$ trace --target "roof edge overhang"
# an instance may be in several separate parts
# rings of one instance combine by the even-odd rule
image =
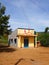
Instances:
[[[22,36],[33,37],[37,37],[37,35],[24,35],[26,34],[22,35],[19,34],[19,35],[16,36]]]
[[[35,29],[27,28],[16,28],[19,29],[24,29],[29,30],[33,30]]]

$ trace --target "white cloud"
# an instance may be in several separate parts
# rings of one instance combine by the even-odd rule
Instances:
[[[18,21],[15,19],[11,19],[10,22],[11,27],[14,31],[16,28],[31,28],[36,30],[37,31],[44,31],[45,27],[49,26],[49,20],[43,20],[45,19],[41,20],[39,18],[39,20],[35,18],[33,18],[29,21],[31,22],[22,22],[24,21],[20,22],[22,21]],[[38,21],[37,22],[37,20],[38,20]]]
[[[11,1],[11,0],[9,0],[9,2],[8,3],[10,3],[13,7],[15,7],[15,11],[14,14],[12,13],[12,15],[14,15],[16,17],[18,16],[18,18],[20,20],[12,19],[12,18],[15,18],[13,17],[10,19],[10,25],[11,25],[11,27],[13,30],[16,29],[17,27],[30,27],[30,28],[34,28],[35,30],[44,30],[45,27],[49,26],[49,18],[48,17],[49,17],[49,14],[47,14],[47,11],[48,9],[47,8],[49,8],[48,6],[49,6],[44,0],[33,0],[31,1],[31,0],[13,0]],[[15,12],[17,12],[17,15],[15,14]],[[21,16],[21,14],[25,16]],[[23,19],[23,17],[25,18]],[[22,19],[24,20],[22,21]],[[16,7],[17,7],[17,10]],[[47,7],[47,8],[44,7]],[[44,10],[46,10],[44,11]],[[20,14],[20,13],[22,13]],[[47,1],[47,0],[46,0]],[[22,10],[23,10],[23,11]],[[9,11],[8,12],[9,12]],[[20,17],[19,16],[20,16]]]
[[[30,19],[30,23],[34,22],[33,23],[33,24],[38,25],[49,26],[49,19],[46,19],[38,17],[38,18],[33,17],[31,18]]]
[[[10,27],[14,30],[17,28],[28,28],[28,23],[26,22],[22,22],[15,20],[17,19],[13,20],[15,19],[10,19],[9,24],[10,25],[12,26]]]
[[[45,31],[43,30],[47,27],[49,27],[49,19],[41,18],[40,17],[36,18],[37,17],[31,17],[30,20],[29,25],[30,27],[35,29],[37,31]]]

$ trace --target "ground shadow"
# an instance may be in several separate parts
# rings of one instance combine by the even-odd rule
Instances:
[[[17,65],[23,60],[25,59],[21,58],[19,59],[18,60],[15,64],[16,65]]]
[[[17,65],[23,60],[27,60],[23,58],[22,58],[18,59],[18,61],[14,64]],[[33,62],[34,61],[36,60],[33,59],[28,59]]]
[[[34,59],[30,59],[30,61],[36,61]]]
[[[0,45],[0,52],[12,52],[16,51],[16,49],[8,47],[7,45]]]

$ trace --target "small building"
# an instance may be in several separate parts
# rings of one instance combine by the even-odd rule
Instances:
[[[19,48],[30,47],[37,47],[37,36],[34,30],[35,29],[22,28],[17,28],[16,30],[11,33],[12,34],[8,36],[8,43],[10,46],[14,46]]]

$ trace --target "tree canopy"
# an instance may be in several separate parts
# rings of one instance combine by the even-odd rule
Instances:
[[[2,36],[6,34],[7,35],[11,32],[10,25],[9,26],[9,21],[10,15],[5,15],[5,13],[6,7],[4,6],[0,3],[0,36]]]
[[[49,29],[49,27],[46,27],[45,29],[45,33],[47,33]]]
[[[45,32],[41,32],[37,33],[40,35],[38,35],[38,39],[41,43],[42,47],[43,46],[49,47],[49,31],[48,33],[49,27],[46,27],[44,31]]]

